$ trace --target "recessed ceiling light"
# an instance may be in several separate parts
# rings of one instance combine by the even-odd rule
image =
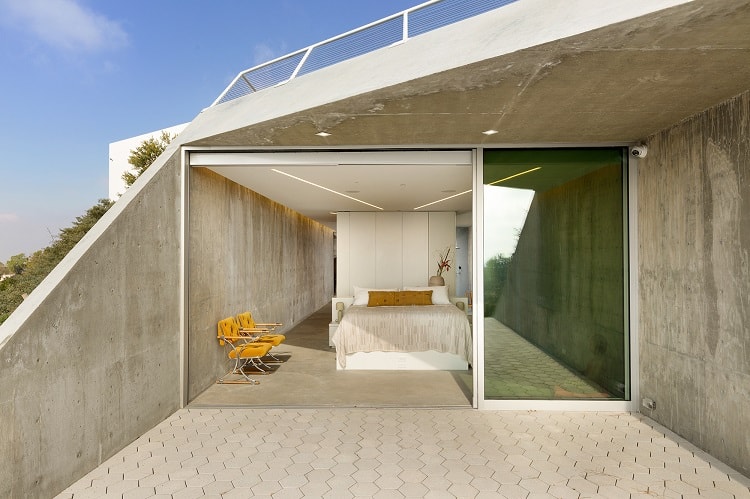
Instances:
[[[327,137],[331,135],[330,133],[323,131],[321,131],[317,133],[314,135],[321,137]]]
[[[499,133],[497,130],[491,129],[490,129],[483,131],[482,134],[487,135],[493,135]]]

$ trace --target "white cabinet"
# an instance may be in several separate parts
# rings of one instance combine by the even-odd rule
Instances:
[[[436,272],[438,254],[448,248],[455,248],[456,232],[456,216],[454,212],[339,212],[337,216],[337,276],[336,297],[353,296],[353,286],[379,288],[399,288],[407,286],[426,286],[430,276]],[[453,268],[443,276],[450,290],[455,290],[455,273]]]
[[[349,213],[349,234],[337,234],[337,242],[340,237],[347,237],[349,241],[349,268],[345,269],[345,275],[339,274],[338,278],[349,276],[346,292],[342,294],[337,288],[337,296],[349,296],[353,295],[352,285],[375,287],[376,279],[376,213],[368,212]]]
[[[418,212],[416,213],[403,213],[403,239],[404,243],[402,249],[403,258],[402,277],[402,281],[403,285],[419,285],[424,281],[426,286],[425,276],[429,276],[430,266],[429,259],[425,257],[429,254],[429,214]]]
[[[396,212],[377,213],[375,219],[375,280],[375,288],[396,288],[401,287],[403,263],[403,253],[400,249],[404,246],[403,235],[403,218],[402,213]],[[368,262],[363,262],[366,266]]]

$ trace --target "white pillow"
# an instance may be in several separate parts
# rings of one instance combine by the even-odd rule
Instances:
[[[432,303],[435,305],[447,305],[451,304],[450,300],[449,300],[446,286],[429,286],[427,287],[405,287],[404,290],[407,291],[421,291],[432,290]]]
[[[361,288],[353,285],[354,291],[354,299],[352,305],[367,305],[369,300],[369,291],[398,291],[395,289],[385,289],[365,288]]]

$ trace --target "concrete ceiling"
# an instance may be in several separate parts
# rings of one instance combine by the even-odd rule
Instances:
[[[354,94],[341,91],[342,98],[329,98],[323,103],[274,115],[260,111],[272,105],[271,94],[278,93],[281,99],[290,99],[294,92],[314,88],[313,73],[278,88],[265,90],[239,100],[246,104],[224,104],[206,111],[205,121],[214,123],[186,136],[190,145],[201,146],[328,148],[359,146],[378,148],[384,146],[423,147],[451,145],[515,146],[566,144],[619,144],[634,143],[750,88],[750,0],[696,0],[684,4],[553,41],[502,54]],[[319,77],[334,82],[337,74],[352,86],[366,88],[367,78],[375,78],[379,69],[376,53],[368,65],[367,56],[319,71]],[[419,54],[440,40],[418,37],[384,54],[381,65],[400,50],[404,72]],[[248,119],[243,126],[218,126],[221,118],[256,108],[260,119]],[[484,25],[476,24],[474,43],[497,43],[487,14]],[[480,132],[491,128],[500,132],[488,137]],[[322,138],[314,134],[322,129],[332,135]]]

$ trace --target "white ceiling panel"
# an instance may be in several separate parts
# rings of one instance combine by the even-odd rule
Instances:
[[[192,153],[190,161],[192,167],[205,167],[268,198],[329,226],[335,227],[335,213],[341,211],[413,211],[420,206],[421,211],[454,211],[460,213],[471,212],[472,157],[469,151],[403,151],[377,152],[272,153]]]

